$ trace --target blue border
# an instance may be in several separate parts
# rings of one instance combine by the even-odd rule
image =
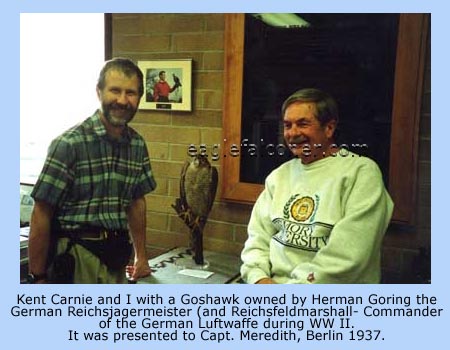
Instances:
[[[204,349],[221,348],[249,349],[253,346],[262,349],[272,349],[274,344],[269,342],[228,344],[218,344],[211,342],[146,343],[130,342],[112,346],[104,343],[70,343],[64,340],[68,329],[81,329],[97,328],[91,319],[68,320],[64,322],[58,319],[52,320],[22,319],[10,317],[10,308],[15,303],[19,292],[34,295],[60,293],[68,295],[89,295],[94,296],[134,293],[140,294],[157,293],[164,295],[176,295],[181,293],[221,295],[236,293],[240,295],[280,295],[287,293],[306,295],[317,293],[328,295],[367,295],[373,293],[384,295],[413,295],[422,293],[439,298],[439,307],[446,309],[443,317],[427,320],[401,318],[357,323],[361,327],[376,327],[384,329],[387,340],[377,343],[339,343],[327,342],[303,344],[303,349],[391,349],[400,347],[413,350],[447,343],[447,331],[449,304],[447,259],[449,242],[446,222],[447,212],[447,174],[443,152],[448,148],[444,141],[448,138],[447,91],[449,82],[448,65],[448,11],[442,1],[394,1],[390,0],[366,1],[288,1],[229,0],[219,2],[174,0],[162,5],[157,2],[148,0],[110,1],[95,1],[91,0],[71,1],[44,0],[38,1],[22,1],[10,4],[0,15],[3,77],[1,87],[3,107],[3,132],[0,140],[3,153],[3,169],[0,187],[2,195],[3,221],[3,251],[1,255],[3,271],[2,301],[0,307],[3,326],[0,331],[3,346],[22,349],[34,347],[52,349],[122,349],[167,348]],[[264,288],[243,285],[227,286],[184,286],[178,289],[171,286],[110,286],[106,289],[101,286],[45,286],[38,290],[33,286],[19,285],[18,280],[18,255],[16,231],[19,220],[18,205],[11,205],[18,202],[19,156],[19,61],[19,13],[24,12],[145,12],[163,13],[203,12],[272,12],[432,12],[432,111],[432,230],[433,241],[432,264],[432,285],[328,286],[276,286]],[[40,106],[35,106],[38,111],[51,107],[51,99]],[[280,344],[285,348],[298,349],[298,344]]]

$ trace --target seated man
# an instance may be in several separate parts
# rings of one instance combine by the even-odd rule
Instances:
[[[266,179],[265,187],[254,206],[248,228],[248,237],[241,255],[243,263],[241,270],[242,278],[248,283],[270,284],[275,283],[380,283],[380,266],[381,243],[393,212],[393,203],[384,186],[381,173],[376,163],[369,159],[346,151],[342,156],[334,142],[334,134],[338,121],[338,111],[334,98],[317,89],[301,89],[286,99],[282,107],[285,140],[295,157],[272,172]]]

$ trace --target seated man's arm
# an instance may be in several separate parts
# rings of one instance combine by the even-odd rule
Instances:
[[[271,239],[276,230],[272,223],[269,211],[271,199],[271,195],[266,188],[258,199],[254,206],[248,228],[248,237],[241,255],[243,263],[241,267],[241,274],[243,279],[248,283],[274,283],[271,279],[271,269],[269,248]]]
[[[327,245],[320,249],[311,261],[297,265],[291,273],[291,283],[378,283],[380,279],[380,266],[381,244],[392,214],[393,204],[384,186],[381,173],[375,163],[369,163],[360,169],[344,207],[343,218],[336,223],[332,229]]]

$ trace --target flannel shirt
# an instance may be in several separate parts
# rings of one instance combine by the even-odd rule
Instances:
[[[155,189],[156,185],[152,172],[147,148],[144,140],[136,131],[129,127],[126,128],[120,139],[116,140],[110,137],[100,119],[99,110],[94,115],[55,138],[50,145],[43,169],[31,194],[33,198],[50,204],[55,209],[54,222],[59,229],[66,230],[71,230],[88,226],[102,227],[109,230],[128,230],[127,217],[127,210],[132,200],[138,198]]]

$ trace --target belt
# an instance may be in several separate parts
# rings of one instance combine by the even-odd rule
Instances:
[[[109,236],[128,236],[128,230],[109,230],[102,228],[89,227],[84,229],[65,230],[61,230],[57,231],[57,236],[61,238],[77,238],[84,239],[88,238],[97,239],[105,239]]]

